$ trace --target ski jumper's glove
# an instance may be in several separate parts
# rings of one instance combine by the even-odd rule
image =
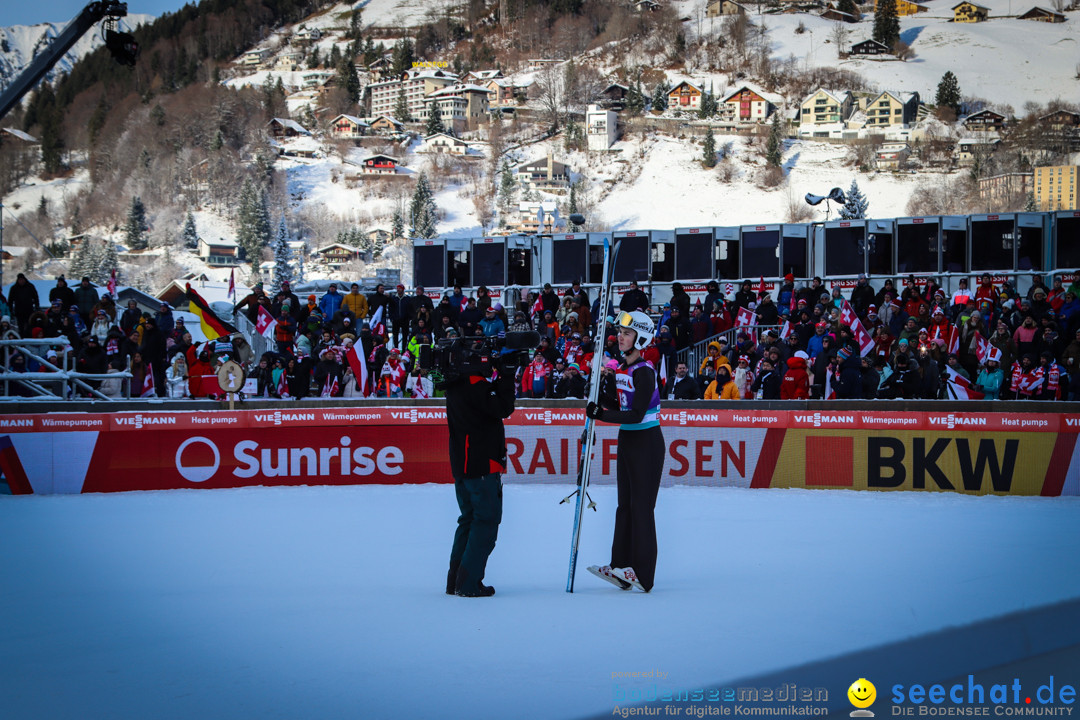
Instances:
[[[604,410],[600,405],[594,402],[588,402],[585,413],[587,417],[596,420],[603,420]]]

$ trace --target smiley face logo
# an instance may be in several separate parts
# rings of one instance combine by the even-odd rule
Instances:
[[[849,687],[847,695],[853,706],[864,712],[859,712],[859,716],[866,715],[872,716],[872,713],[865,712],[865,709],[871,706],[874,702],[876,698],[876,688],[871,682],[864,678],[860,678]],[[851,714],[855,716],[856,712]]]

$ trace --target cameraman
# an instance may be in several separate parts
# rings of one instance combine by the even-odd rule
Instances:
[[[492,373],[490,365],[482,369],[474,362],[459,364],[466,369],[440,384],[446,398],[446,411],[449,430],[449,454],[460,515],[451,553],[446,593],[466,597],[486,597],[494,595],[494,588],[483,584],[487,560],[495,545],[502,514],[502,494],[501,473],[505,471],[507,453],[503,420],[512,414],[515,402],[514,369],[508,366]]]

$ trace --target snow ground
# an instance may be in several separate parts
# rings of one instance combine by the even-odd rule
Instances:
[[[0,686],[5,718],[145,717],[166,718],[566,718],[612,712],[615,672],[662,670],[673,688],[704,687],[1080,595],[1080,556],[1067,549],[1080,513],[1077,498],[968,497],[954,494],[734,489],[675,487],[662,490],[657,508],[660,554],[656,588],[650,595],[621,592],[585,573],[584,565],[607,561],[615,502],[614,487],[593,488],[600,512],[588,513],[582,536],[577,593],[564,593],[572,508],[556,504],[569,487],[507,485],[502,526],[486,579],[498,589],[495,599],[448,598],[442,591],[457,509],[452,488],[443,484],[152,492],[109,495],[0,497],[0,617]]]

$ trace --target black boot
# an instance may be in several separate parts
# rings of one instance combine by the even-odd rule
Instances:
[[[451,565],[449,569],[447,577],[446,594],[451,595],[455,595],[456,591],[458,571],[458,565]]]
[[[481,581],[474,584],[469,581],[468,574],[464,568],[459,568],[456,579],[456,595],[463,597],[489,597],[494,595],[495,591],[493,587],[484,585]]]

